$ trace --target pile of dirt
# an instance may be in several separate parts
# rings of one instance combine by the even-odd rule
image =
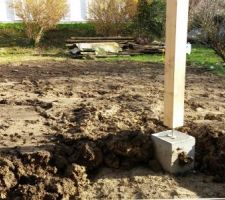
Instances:
[[[88,182],[85,168],[76,164],[67,165],[63,174],[56,166],[52,165],[52,157],[50,153],[45,151],[29,154],[24,154],[10,155],[0,155],[0,198],[3,199],[57,199],[67,199],[76,198],[79,194],[79,190],[85,186]]]
[[[218,182],[225,182],[225,123],[223,122],[219,122],[213,121],[213,122],[206,124],[195,124],[193,123],[189,124],[189,126],[182,128],[182,131],[185,131],[192,135],[196,138],[196,169],[208,174],[215,176],[214,180]]]
[[[123,168],[127,169],[132,168],[137,165],[141,163],[146,164],[154,158],[153,144],[151,140],[151,136],[143,134],[137,131],[135,132],[131,132],[127,131],[114,135],[110,135],[104,138],[99,139],[95,141],[90,139],[81,139],[77,140],[66,138],[62,135],[57,135],[57,144],[53,152],[54,162],[60,169],[64,170],[66,165],[69,163],[76,163],[86,167],[88,171],[92,170],[97,169],[102,166],[106,166],[112,168]]]
[[[67,137],[61,134],[57,134],[55,138],[55,144],[52,150],[46,151],[40,151],[33,153],[22,153],[15,150],[13,154],[8,152],[0,155],[0,194],[2,199],[8,198],[15,199],[57,199],[62,198],[66,199],[77,198],[79,194],[89,183],[88,176],[93,176],[97,170],[103,167],[107,167],[117,169],[130,169],[139,166],[148,166],[154,171],[162,171],[159,165],[154,159],[154,155],[153,144],[151,140],[151,134],[147,135],[137,131],[133,132],[127,131],[104,137],[100,139],[94,140],[90,138],[75,139]],[[183,127],[183,131],[190,131],[197,138],[196,155],[196,169],[215,176],[215,181],[221,182],[225,180],[225,158],[224,154],[225,146],[225,135],[223,131],[216,132],[211,126],[204,126],[196,125],[191,127]]]
[[[66,138],[62,135],[57,135],[56,139],[56,143],[54,147],[51,151],[40,151],[33,153],[22,153],[14,151],[14,154],[7,152],[0,155],[0,196],[3,200],[4,198],[19,199],[69,199],[79,197],[79,190],[82,190],[89,182],[87,178],[88,174],[92,174],[93,170],[99,169],[100,167],[105,166],[112,168],[118,168],[129,169],[141,163],[144,164],[148,164],[153,158],[153,145],[150,137],[137,132],[129,132],[125,133],[122,133],[116,136],[114,135],[109,136],[100,140],[95,141],[88,139],[75,140],[68,138]]]

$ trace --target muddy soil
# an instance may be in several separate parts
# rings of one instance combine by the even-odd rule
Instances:
[[[174,177],[163,172],[159,164],[154,158],[151,134],[168,129],[163,124],[163,66],[159,64],[126,62],[115,62],[77,61],[69,60],[62,62],[39,62],[31,61],[18,64],[1,65],[0,71],[0,199],[61,199],[126,198],[166,198],[225,197],[225,161],[225,79],[211,74],[200,69],[189,67],[187,73],[185,109],[185,116],[186,124],[180,130],[195,136],[197,140],[196,159],[196,169],[191,173],[181,177]]]

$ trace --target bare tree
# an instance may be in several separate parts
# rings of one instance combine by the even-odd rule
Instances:
[[[200,29],[202,33],[200,38],[203,42],[208,43],[223,60],[225,63],[225,1],[223,0],[201,0],[198,4],[190,13],[191,29],[195,28]]]
[[[67,0],[14,0],[12,7],[15,8],[16,14],[17,16],[21,18],[24,24],[26,29],[26,33],[29,39],[34,42],[35,46],[39,44],[42,37],[44,33],[45,32],[50,29],[55,27],[58,22],[66,15],[68,9]]]
[[[95,25],[97,33],[107,36],[112,35],[116,35],[120,34],[122,29],[124,28],[125,24],[132,20],[136,13],[137,5],[137,0],[92,0],[89,6],[90,21]]]

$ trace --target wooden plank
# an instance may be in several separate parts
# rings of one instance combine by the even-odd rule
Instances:
[[[110,42],[125,43],[127,43],[131,41],[134,41],[132,40],[87,40],[89,39],[85,40],[79,40],[70,39],[66,40],[66,43],[70,44],[73,43],[95,43]]]
[[[72,40],[134,40],[134,38],[132,37],[71,37]]]
[[[184,100],[185,82],[186,60],[186,50],[187,36],[188,18],[189,0],[167,0],[167,9],[166,20],[167,18],[166,27],[166,47],[165,70],[165,83],[164,112],[164,124],[170,128],[175,128],[183,126],[184,120]]]

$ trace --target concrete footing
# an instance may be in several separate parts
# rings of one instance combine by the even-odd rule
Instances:
[[[195,143],[195,138],[189,135],[176,131],[165,131],[163,132],[157,133],[152,135],[152,139],[154,144],[155,151],[155,155],[165,171],[175,174],[184,173],[194,168]]]

